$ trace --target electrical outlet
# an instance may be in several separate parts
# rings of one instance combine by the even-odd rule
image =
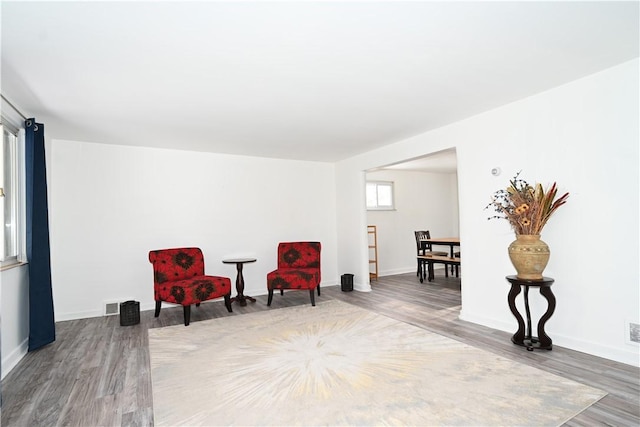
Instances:
[[[632,342],[636,343],[640,343],[640,324],[629,322],[629,341]]]

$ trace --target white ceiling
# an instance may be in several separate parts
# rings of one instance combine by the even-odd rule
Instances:
[[[335,161],[430,130],[531,95],[638,57],[638,2],[432,2],[365,1],[289,2],[204,1],[156,2],[18,2],[2,1],[2,94],[25,113],[46,124],[48,138],[149,146],[304,160]]]

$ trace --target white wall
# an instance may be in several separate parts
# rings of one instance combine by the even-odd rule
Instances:
[[[445,127],[339,162],[337,168],[339,210],[338,223],[349,223],[352,227],[338,228],[339,270],[357,270],[368,264],[365,253],[342,251],[342,247],[363,239],[366,216],[361,213],[364,189],[362,171],[450,148],[457,149],[460,222],[460,234],[465,265],[462,280],[463,319],[514,333],[517,325],[506,303],[508,285],[504,277],[515,272],[508,259],[506,248],[514,237],[506,222],[487,221],[486,206],[492,193],[506,186],[513,174],[522,169],[524,178],[546,184],[557,181],[561,189],[571,192],[568,204],[561,208],[543,231],[542,238],[550,245],[552,256],[544,275],[556,278],[553,290],[557,298],[557,309],[545,327],[554,344],[640,366],[639,346],[628,342],[625,334],[627,321],[638,323],[640,311],[638,229],[639,165],[639,68],[637,59],[557,88]],[[534,317],[546,308],[535,293],[530,296]],[[498,177],[492,176],[489,171],[498,165],[504,173]]]
[[[0,291],[3,295],[0,299],[0,312],[2,316],[2,327],[1,352],[2,359],[1,366],[2,375],[3,379],[28,351],[29,321],[28,298],[28,266],[24,264],[0,272]]]
[[[378,274],[382,276],[416,271],[416,251],[414,230],[429,230],[432,237],[443,237],[458,236],[457,182],[455,173],[433,173],[387,170],[367,172],[366,180],[394,181],[395,211],[367,211],[367,225],[377,225],[378,255]],[[448,246],[435,249],[449,251]]]
[[[203,249],[207,274],[228,276],[235,283],[235,265],[222,264],[221,260],[227,256],[256,256],[259,261],[244,268],[245,295],[266,294],[266,274],[276,267],[276,251],[278,241],[317,240],[322,242],[323,285],[338,284],[336,241],[336,204],[334,165],[325,163],[279,160],[227,155],[54,140],[51,144],[50,215],[53,293],[56,321],[102,315],[105,302],[120,302],[131,298],[140,301],[142,310],[153,308],[152,268],[148,260],[148,250],[170,247],[197,246]]]

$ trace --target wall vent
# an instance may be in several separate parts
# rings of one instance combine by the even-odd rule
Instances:
[[[629,322],[629,341],[633,343],[640,343],[640,324]]]
[[[115,302],[107,302],[109,303],[105,303],[105,308],[104,315],[106,316],[119,314],[119,303]]]

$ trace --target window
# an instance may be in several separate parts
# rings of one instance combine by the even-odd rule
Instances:
[[[368,210],[394,210],[394,191],[393,182],[381,181],[368,181],[366,184],[366,201]]]
[[[21,261],[23,238],[21,213],[22,215],[21,203],[23,199],[20,194],[22,184],[19,159],[19,139],[23,135],[14,127],[3,119],[0,125],[3,136],[0,154],[0,164],[2,168],[0,175],[0,217],[2,221],[0,231],[3,243],[0,249],[0,266],[4,267]]]

